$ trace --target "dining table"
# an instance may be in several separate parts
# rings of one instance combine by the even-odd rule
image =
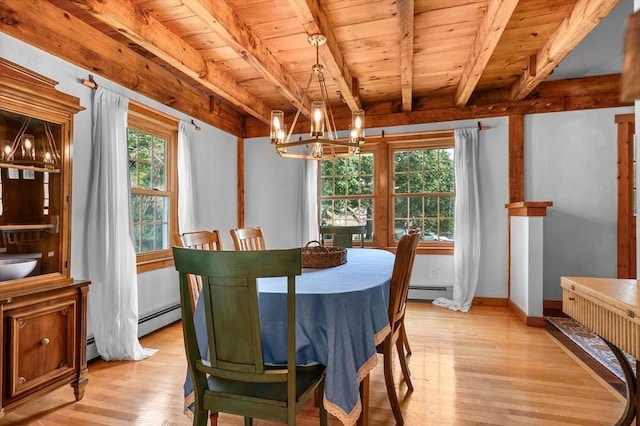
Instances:
[[[327,411],[346,425],[367,424],[368,374],[378,363],[376,346],[381,343],[390,331],[388,312],[389,291],[395,256],[386,250],[365,248],[349,248],[347,252],[347,263],[338,266],[323,268],[303,268],[302,274],[296,277],[296,364],[301,365],[323,364],[326,368],[324,392],[322,401]],[[258,278],[259,310],[264,361],[271,365],[284,365],[287,359],[286,348],[286,302],[287,284],[286,277]],[[201,355],[206,358],[207,347],[206,324],[200,297],[193,317]],[[187,373],[184,388],[186,409],[194,402],[191,379]]]

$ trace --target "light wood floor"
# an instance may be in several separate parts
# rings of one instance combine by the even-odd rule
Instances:
[[[620,396],[595,376],[566,351],[544,329],[527,327],[503,308],[475,307],[468,313],[453,312],[427,303],[413,302],[409,307],[407,327],[413,354],[409,360],[415,392],[407,394],[405,385],[399,389],[406,424],[410,426],[435,425],[613,425],[625,406]],[[180,324],[176,323],[141,340],[144,347],[158,348],[159,352],[149,359],[138,362],[92,362],[89,366],[89,382],[83,401],[74,402],[72,389],[66,386],[48,395],[6,413],[0,425],[188,425],[192,423],[182,412],[182,386],[186,369]],[[372,426],[394,425],[393,418],[386,394],[381,361],[371,375],[371,400],[370,413]],[[317,411],[311,406],[298,417],[300,426],[317,425]],[[219,425],[243,425],[242,418],[221,414]],[[257,425],[269,425],[273,423],[256,421]],[[338,421],[331,419],[330,425],[339,425]]]

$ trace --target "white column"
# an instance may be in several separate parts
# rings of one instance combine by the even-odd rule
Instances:
[[[510,279],[511,284],[510,301],[514,304],[528,317],[543,317],[543,216],[512,216],[511,221],[511,256]]]

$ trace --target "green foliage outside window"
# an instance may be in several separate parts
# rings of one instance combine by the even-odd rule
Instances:
[[[167,140],[142,131],[128,128],[127,133],[129,160],[129,173],[132,192],[131,199],[131,204],[134,229],[134,240],[136,253],[146,253],[169,249],[169,196],[161,194],[166,190],[166,164]],[[154,194],[148,194],[151,190]]]
[[[364,153],[353,157],[329,159],[320,161],[320,225],[366,225],[367,232],[366,238],[371,239],[373,224],[374,166],[374,156],[370,153]]]
[[[394,180],[393,192],[394,234],[396,240],[409,230],[417,230],[422,232],[423,240],[432,241],[453,241],[454,229],[454,212],[455,192],[453,158],[453,148],[439,148],[435,149],[399,150],[394,152],[394,168],[393,172]]]

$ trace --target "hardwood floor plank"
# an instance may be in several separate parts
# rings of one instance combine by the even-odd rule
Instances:
[[[614,424],[625,406],[614,389],[588,372],[587,367],[562,349],[550,334],[542,328],[527,327],[504,308],[474,307],[467,313],[454,312],[422,302],[411,302],[408,307],[406,326],[413,353],[408,359],[415,391],[409,394],[404,384],[397,387],[406,426],[435,425],[510,425],[583,425],[590,426]],[[89,364],[89,383],[83,400],[74,403],[72,388],[64,387],[41,398],[9,411],[0,421],[0,425],[42,425],[177,426],[190,425],[191,421],[182,411],[182,386],[186,370],[181,325],[176,323],[141,339],[143,346],[160,349],[151,359],[137,362],[114,362],[94,361]],[[370,426],[386,426],[395,424],[386,392],[381,359],[371,375]],[[298,418],[298,424],[305,426],[318,425],[317,410],[310,402]],[[221,413],[219,426],[243,425],[243,419]],[[394,365],[395,383],[400,383],[400,365],[396,358]],[[272,426],[271,422],[257,420],[253,423],[258,426]],[[341,424],[334,418],[328,424],[336,426]]]

